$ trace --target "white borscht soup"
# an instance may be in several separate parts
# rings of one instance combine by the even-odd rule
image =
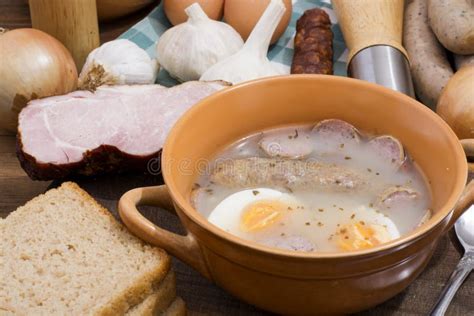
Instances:
[[[347,122],[330,118],[316,124],[291,126],[267,130],[249,136],[230,145],[210,161],[207,170],[197,180],[191,199],[194,207],[213,224],[226,231],[239,237],[265,245],[289,250],[311,252],[335,252],[367,249],[390,241],[410,232],[430,218],[430,192],[422,173],[398,140],[390,135],[369,135],[361,132]]]

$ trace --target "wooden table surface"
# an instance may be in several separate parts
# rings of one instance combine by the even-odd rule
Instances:
[[[452,231],[442,238],[432,260],[426,269],[410,287],[392,299],[360,315],[426,315],[436,300],[450,274],[461,257],[461,251]],[[264,315],[267,314],[241,302],[209,282],[181,262],[174,260],[174,267],[177,273],[178,293],[186,300],[190,315]],[[15,137],[0,129],[0,217],[5,217],[9,213],[35,196],[45,191],[52,183],[46,182],[31,181],[22,170],[16,158],[15,149]],[[135,186],[158,183],[161,179],[148,178],[142,182],[141,177],[123,175],[105,178],[79,180],[79,184],[92,194],[116,215],[116,200],[124,191]],[[14,28],[19,27],[28,27],[29,23],[27,0],[0,0],[0,27]],[[474,315],[474,277],[472,274],[466,281],[457,294],[446,315]],[[101,26],[101,37],[102,41],[113,39],[136,22],[148,12],[149,8],[117,23],[110,23]],[[170,229],[179,230],[179,225],[174,218],[166,218],[166,214],[150,208],[143,208],[144,214],[154,222],[167,222]]]
[[[441,239],[433,257],[425,270],[405,291],[388,301],[370,310],[359,314],[367,316],[388,315],[427,315],[461,256],[461,249],[452,231]],[[237,300],[227,293],[202,277],[196,272],[181,262],[174,259],[173,266],[176,272],[178,292],[186,301],[189,315],[270,315]],[[45,191],[53,183],[33,181],[28,178],[20,167],[15,154],[15,137],[0,131],[0,217],[5,217],[9,213],[35,196]],[[104,176],[92,179],[75,179],[77,183],[94,197],[117,217],[117,199],[128,190],[140,186],[156,185],[161,183],[161,177],[146,175],[115,175],[113,176]],[[456,295],[446,315],[474,315],[474,275],[471,274]],[[167,212],[144,206],[141,210],[145,217],[165,228],[180,233],[182,229],[177,219]]]
[[[0,0],[0,26],[9,29],[31,27],[30,12],[29,14],[28,0]],[[153,5],[142,9],[139,11],[123,18],[100,24],[100,38],[102,42],[113,40],[147,15],[154,6]]]

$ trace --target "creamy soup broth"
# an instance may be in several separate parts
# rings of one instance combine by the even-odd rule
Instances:
[[[209,171],[200,176],[192,196],[192,201],[196,209],[218,227],[237,236],[269,246],[297,251],[320,252],[349,251],[367,249],[392,240],[411,232],[430,217],[430,193],[421,171],[395,138],[387,136],[377,136],[361,133],[349,124],[336,120],[326,120],[318,124],[290,126],[268,130],[248,136],[230,145],[216,156],[209,164]]]

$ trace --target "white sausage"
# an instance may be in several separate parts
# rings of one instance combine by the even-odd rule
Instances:
[[[467,55],[474,54],[474,0],[428,0],[428,14],[430,26],[440,42],[449,50],[457,54]]]
[[[405,9],[404,24],[404,34],[403,43],[409,55],[411,72],[414,82],[417,95],[422,102],[431,108],[434,109],[441,92],[444,87],[453,74],[453,71],[447,59],[445,50],[429,27],[427,11],[426,0],[409,0]]]

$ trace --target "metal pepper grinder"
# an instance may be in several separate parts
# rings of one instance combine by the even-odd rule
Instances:
[[[333,5],[347,46],[349,50],[348,63],[348,75],[351,77],[379,84],[408,95],[414,98],[415,94],[411,77],[407,53],[402,44],[404,0],[332,0]]]

